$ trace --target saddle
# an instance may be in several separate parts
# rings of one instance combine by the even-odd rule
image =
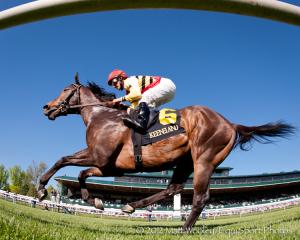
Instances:
[[[185,132],[184,128],[180,126],[180,121],[181,117],[179,111],[172,109],[164,108],[159,111],[156,109],[150,109],[150,114],[148,123],[147,128],[147,133],[143,134],[137,132],[133,129],[131,129],[131,134],[133,145],[135,160],[136,169],[141,172],[143,171],[142,152],[142,146],[145,146],[168,138],[175,135],[180,134]],[[137,113],[136,111],[132,111],[130,115],[134,118],[136,117]]]

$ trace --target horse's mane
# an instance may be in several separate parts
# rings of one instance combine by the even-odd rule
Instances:
[[[100,101],[111,101],[116,98],[115,94],[113,93],[108,92],[103,88],[99,86],[99,85],[94,82],[89,82],[88,81],[87,86],[94,94]]]

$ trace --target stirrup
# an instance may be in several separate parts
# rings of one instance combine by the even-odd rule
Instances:
[[[136,121],[135,121],[128,117],[123,117],[122,119],[124,123],[127,127],[131,128],[142,134],[146,134],[147,132],[147,130],[140,124]]]

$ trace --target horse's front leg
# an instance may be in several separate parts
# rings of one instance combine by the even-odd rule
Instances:
[[[84,149],[72,155],[63,157],[58,161],[40,178],[40,182],[38,190],[38,197],[41,202],[47,195],[47,191],[45,187],[52,176],[60,169],[66,166],[89,166],[93,165],[91,159],[90,161],[88,149]]]
[[[82,199],[91,205],[95,205],[96,208],[103,210],[104,208],[103,204],[101,200],[97,198],[94,199],[89,196],[89,193],[87,189],[86,182],[86,178],[94,176],[100,177],[103,176],[103,175],[100,169],[95,167],[94,167],[81,171],[78,177],[79,182],[81,191]]]

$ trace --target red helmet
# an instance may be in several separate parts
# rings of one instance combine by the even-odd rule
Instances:
[[[119,77],[126,78],[128,78],[127,74],[123,71],[118,69],[113,70],[109,75],[108,78],[108,84],[111,85],[112,85],[112,80]]]

